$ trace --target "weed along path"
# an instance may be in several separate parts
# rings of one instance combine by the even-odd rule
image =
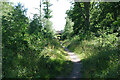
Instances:
[[[78,79],[82,77],[81,68],[82,70],[82,63],[78,57],[75,53],[71,52],[65,47],[63,45],[63,47],[68,54],[70,58],[70,59],[73,63],[73,69],[70,75],[69,75],[65,77],[57,77],[57,79],[62,78],[74,79],[77,80],[77,79],[80,80]]]

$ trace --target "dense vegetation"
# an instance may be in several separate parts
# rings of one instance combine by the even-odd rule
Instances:
[[[83,66],[83,78],[119,78],[120,74],[120,40],[119,42],[120,36],[120,2],[76,2],[72,3],[73,7],[65,13],[67,14],[66,20],[66,24],[62,38],[64,41],[64,45],[70,49],[70,50],[75,52],[80,58],[82,62]]]
[[[56,37],[54,30],[52,28],[52,23],[50,20],[51,16],[52,18],[50,7],[52,5],[49,1],[45,1],[43,0],[43,3],[40,3],[45,6],[44,7],[43,9],[44,13],[41,13],[41,5],[39,9],[38,9],[40,13],[38,14],[34,14],[33,19],[29,19],[26,15],[27,10],[22,4],[18,3],[18,4],[13,6],[13,4],[9,2],[2,2],[2,14],[1,18],[2,22],[2,77],[5,78],[54,78],[57,76],[67,76],[72,71],[72,67],[73,63],[69,60],[68,55],[64,50],[59,41]],[[67,16],[66,19],[66,24],[63,32],[61,38],[63,45],[67,47],[70,50],[74,52],[78,55],[81,60],[83,66],[82,69],[83,78],[119,78],[120,74],[120,40],[120,2],[74,2],[70,5],[72,5],[71,9],[66,11]],[[56,35],[59,36],[60,38],[60,35]]]
[[[57,76],[58,75],[64,75],[69,74],[69,70],[70,72],[72,68],[70,66],[73,64],[66,58],[67,54],[61,46],[59,41],[58,40],[54,38],[55,35],[52,29],[52,23],[49,19],[51,18],[51,16],[49,8],[50,3],[48,2],[43,2],[44,8],[44,14],[36,14],[34,15],[32,20],[29,19],[26,15],[27,9],[25,9],[23,5],[19,3],[15,6],[11,6],[14,5],[11,3],[3,2],[2,7],[3,5],[2,11],[3,15],[2,16],[2,56],[3,54],[2,61],[2,77],[5,78],[53,78]]]

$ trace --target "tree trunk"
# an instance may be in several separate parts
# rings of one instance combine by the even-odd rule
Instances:
[[[82,15],[85,20],[85,26],[86,24],[85,31],[86,33],[90,28],[90,20],[89,16],[90,12],[89,14],[90,6],[90,2],[84,2],[84,7],[85,13],[83,13],[82,8],[80,2],[78,2],[80,10],[80,11]]]
[[[90,2],[84,2],[84,6],[86,17],[86,21],[85,19],[86,25],[86,30],[89,30],[90,28],[90,22],[89,15],[90,13],[89,12]]]

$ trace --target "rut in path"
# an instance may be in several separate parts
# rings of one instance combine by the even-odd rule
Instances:
[[[66,50],[64,51],[67,51],[70,58],[73,63],[73,69],[71,74],[66,77],[57,77],[57,79],[64,78],[74,79],[77,80],[77,79],[80,80],[78,79],[82,77],[81,69],[82,67],[82,63],[78,57],[75,53],[71,52],[66,48],[64,46],[62,47]]]

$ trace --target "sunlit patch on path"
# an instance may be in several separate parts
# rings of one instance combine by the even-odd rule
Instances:
[[[67,77],[70,78],[81,78],[82,74],[81,73],[82,64],[80,60],[76,54],[72,52],[70,52],[66,47],[65,49],[68,53],[69,56],[71,60],[74,64],[73,63],[73,68],[72,73]]]
[[[68,55],[69,55],[72,62],[79,62],[81,60],[76,56],[78,55],[73,54],[75,53],[69,52],[68,51]]]
[[[82,63],[78,57],[75,53],[71,52],[65,47],[63,45],[63,47],[68,54],[70,58],[70,59],[73,63],[73,69],[71,74],[66,77],[56,77],[58,78],[62,79],[60,78],[65,78],[68,79],[66,78],[70,79],[73,78],[71,79],[75,78],[73,79],[78,79],[82,77],[81,69],[82,67]]]

